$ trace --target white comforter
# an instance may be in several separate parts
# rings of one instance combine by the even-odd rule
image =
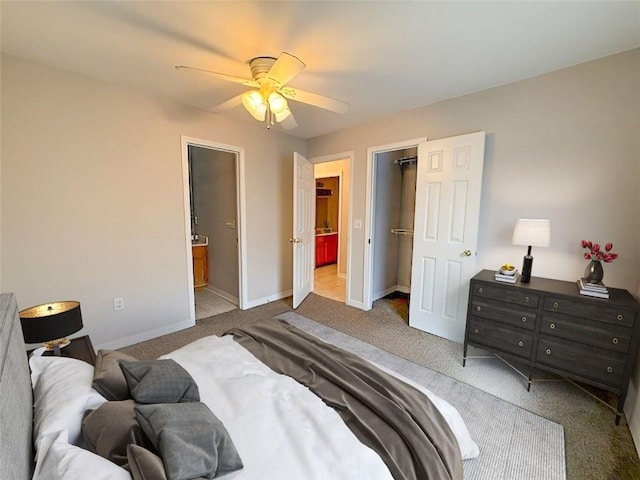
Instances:
[[[244,469],[224,477],[247,479],[361,480],[392,479],[389,469],[375,452],[358,441],[336,412],[305,387],[289,377],[275,373],[227,335],[223,337],[209,336],[196,341],[163,357],[174,359],[190,373],[198,385],[201,399],[224,424],[229,432],[244,463]],[[429,392],[430,396],[452,427],[460,445],[463,458],[477,457],[478,451],[457,411],[447,403]]]

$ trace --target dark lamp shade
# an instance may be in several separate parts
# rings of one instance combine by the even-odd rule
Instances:
[[[80,303],[76,301],[61,301],[36,306],[28,308],[19,312],[25,343],[37,343],[50,341],[62,338],[77,332],[83,328],[82,317],[80,307]]]

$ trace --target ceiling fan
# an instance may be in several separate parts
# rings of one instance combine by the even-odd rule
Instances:
[[[294,55],[284,52],[277,58],[271,57],[256,57],[249,61],[252,79],[248,79],[198,68],[185,66],[176,66],[175,69],[204,73],[229,81],[242,84],[253,88],[215,107],[213,112],[222,112],[242,104],[253,117],[260,121],[267,121],[267,129],[276,122],[286,129],[291,129],[298,126],[288,106],[287,99],[307,104],[337,113],[343,114],[349,112],[349,105],[345,102],[285,85],[307,66]]]

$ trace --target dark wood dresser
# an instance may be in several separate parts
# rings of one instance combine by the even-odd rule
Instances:
[[[620,421],[640,334],[639,304],[627,290],[609,288],[609,300],[580,295],[576,282],[571,282],[533,277],[529,284],[499,282],[494,279],[495,271],[483,270],[471,280],[464,345],[463,367],[466,363],[468,346],[473,345],[518,362],[524,367],[529,390],[534,367],[617,393],[616,425]]]

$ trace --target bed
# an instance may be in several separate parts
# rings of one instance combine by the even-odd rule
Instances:
[[[45,480],[85,478],[90,471],[92,480],[183,478],[274,479],[389,479],[462,478],[462,460],[478,456],[478,450],[456,409],[418,385],[396,381],[393,373],[353,355],[342,358],[336,349],[276,320],[266,320],[255,326],[233,330],[223,337],[205,337],[153,362],[137,362],[117,352],[99,352],[96,368],[78,360],[47,357],[31,358],[29,371],[15,300],[12,294],[0,295],[0,478]],[[289,357],[299,349],[306,360]],[[375,379],[373,388],[359,385]],[[296,341],[287,338],[291,334],[301,337]],[[119,377],[114,381],[114,363]],[[409,424],[420,421],[418,429]],[[338,375],[334,369],[347,369]]]

